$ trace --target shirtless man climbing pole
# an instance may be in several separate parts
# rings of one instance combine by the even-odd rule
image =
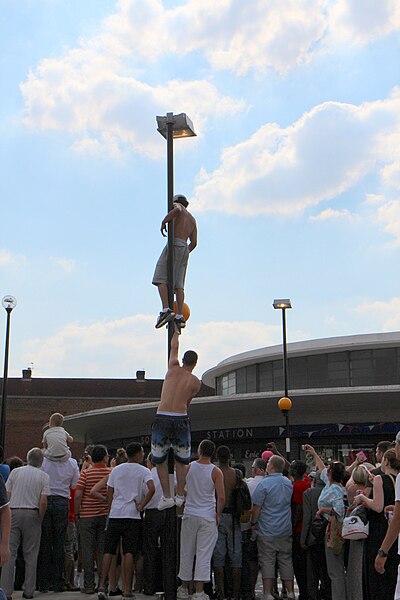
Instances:
[[[191,350],[186,351],[182,359],[182,367],[178,361],[179,337],[176,330],[171,339],[171,348],[167,374],[163,384],[159,406],[152,427],[152,440],[151,447],[152,461],[156,466],[162,489],[163,495],[158,505],[159,510],[182,505],[184,501],[184,491],[186,467],[189,463],[191,454],[191,435],[187,409],[192,399],[200,391],[201,383],[192,373],[197,363],[198,358],[197,353]],[[174,452],[176,468],[177,485],[175,499],[170,493],[167,457],[171,446]]]
[[[181,195],[175,195],[173,208],[164,218],[161,224],[161,233],[165,237],[167,229],[167,223],[174,220],[174,291],[176,294],[177,314],[168,305],[168,292],[167,261],[168,250],[167,245],[163,250],[157,263],[152,283],[158,287],[162,303],[162,309],[156,323],[155,327],[159,328],[165,325],[175,317],[175,321],[181,328],[185,327],[185,320],[183,316],[184,290],[184,286],[189,254],[194,250],[197,245],[197,227],[195,218],[187,211],[188,202],[185,196]]]

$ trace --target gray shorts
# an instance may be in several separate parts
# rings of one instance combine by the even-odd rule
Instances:
[[[174,242],[174,290],[179,289],[184,289],[185,277],[188,263],[189,253],[188,246],[186,241],[175,237]],[[167,272],[167,265],[168,247],[166,246],[163,250],[157,262],[152,282],[155,285],[168,283]]]
[[[262,578],[275,579],[275,566],[277,562],[278,564],[281,580],[292,580],[294,576],[292,560],[292,536],[282,537],[271,537],[257,536],[257,542],[259,563],[261,568]]]

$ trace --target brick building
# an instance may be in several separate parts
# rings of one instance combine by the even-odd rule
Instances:
[[[34,446],[41,446],[43,424],[47,423],[50,415],[54,412],[60,412],[66,417],[74,414],[119,406],[159,402],[163,380],[146,380],[144,371],[138,371],[135,379],[76,379],[38,378],[32,377],[32,372],[28,369],[23,371],[22,378],[9,378],[8,385],[6,420],[5,457],[17,455],[24,459],[28,450]],[[73,456],[79,458],[83,452],[84,440],[73,444],[72,448]],[[198,396],[212,395],[214,390],[203,384]],[[69,425],[65,424],[67,431]]]

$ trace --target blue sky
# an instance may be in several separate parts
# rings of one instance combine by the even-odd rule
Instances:
[[[288,314],[288,341],[400,329],[399,257],[400,253],[400,6],[393,0],[255,0],[250,5],[240,0],[214,1],[108,0],[2,0],[1,49],[0,149],[2,210],[0,249],[1,295],[13,294],[19,303],[12,315],[10,375],[19,376],[21,369],[33,364],[33,376],[70,377],[131,377],[142,367],[150,378],[164,376],[166,336],[153,328],[160,301],[150,278],[164,241],[158,230],[166,208],[166,143],[156,130],[156,114],[187,112],[193,121],[199,137],[175,142],[175,191],[187,195],[199,227],[199,246],[191,257],[186,292],[192,315],[181,340],[183,350],[194,347],[200,353],[199,374],[231,354],[281,342],[280,316],[271,306],[274,297],[291,297],[294,309]]]

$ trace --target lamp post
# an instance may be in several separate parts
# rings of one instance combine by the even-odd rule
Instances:
[[[171,111],[164,116],[156,116],[157,129],[167,142],[167,213],[173,209],[174,188],[173,147],[173,140],[181,138],[196,136],[192,122],[185,113],[175,115]],[[163,578],[164,593],[166,600],[176,600],[177,551],[178,545],[176,515],[176,507],[166,510],[164,527],[165,531],[165,546],[162,550]],[[174,304],[174,224],[172,219],[168,224],[168,233],[167,274],[168,302],[169,308],[173,310]],[[174,487],[174,456],[171,448],[168,457],[168,467],[170,482],[170,486]],[[168,325],[168,340],[167,363],[169,359],[174,328]]]
[[[0,445],[5,447],[6,410],[7,396],[8,374],[9,343],[10,333],[10,325],[11,313],[17,304],[16,300],[12,295],[7,295],[2,300],[2,304],[7,313],[6,330],[5,344],[4,365],[2,395],[1,407],[0,424]]]
[[[156,117],[158,131],[167,141],[167,213],[173,209],[174,187],[173,146],[173,140],[188,137],[196,136],[192,122],[188,116],[184,113],[176,115],[170,112],[163,116]],[[168,245],[167,268],[168,304],[172,311],[174,307],[174,274],[173,270],[174,260],[174,225],[172,219],[168,224]],[[171,341],[173,333],[173,327],[168,327],[168,360],[170,353]]]
[[[286,327],[286,310],[292,308],[290,299],[275,299],[273,302],[273,307],[282,311],[283,350],[283,363],[284,385],[284,397],[279,400],[278,405],[285,418],[286,440],[286,457],[289,462],[290,460],[290,435],[289,412],[292,407],[292,403],[288,396],[288,365],[287,350]]]

